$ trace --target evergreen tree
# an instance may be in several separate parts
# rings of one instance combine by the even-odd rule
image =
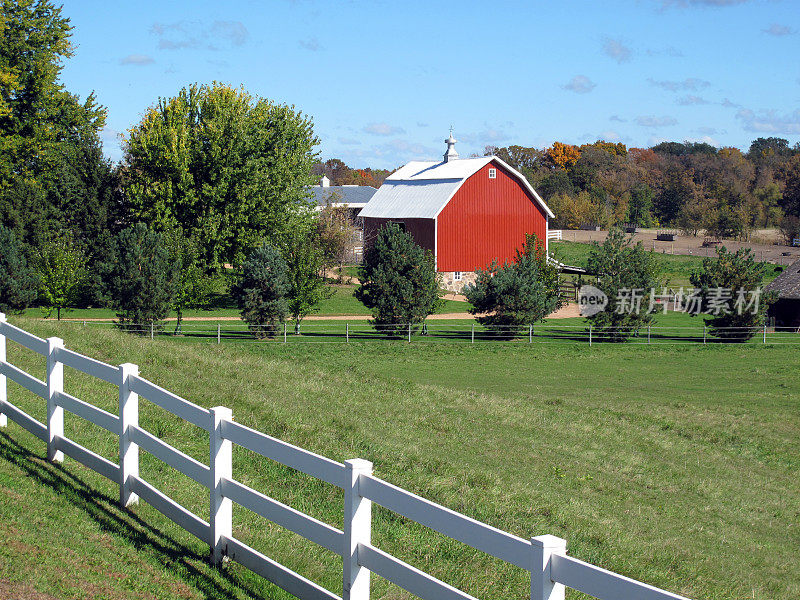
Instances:
[[[25,309],[36,299],[38,282],[36,271],[30,267],[22,250],[22,246],[12,230],[0,225],[0,312],[6,313],[19,312]]]
[[[602,339],[615,342],[622,342],[653,321],[653,314],[649,311],[651,290],[660,295],[660,282],[658,278],[662,267],[655,253],[646,251],[641,242],[633,244],[632,237],[626,237],[622,230],[616,228],[611,230],[601,246],[595,242],[588,261],[588,271],[598,275],[597,287],[608,297],[608,304],[605,310],[587,317],[593,328]]]
[[[151,230],[142,222],[121,231],[110,243],[107,257],[97,265],[111,303],[117,314],[119,326],[125,330],[145,333],[152,326],[161,329],[174,301],[177,267],[172,259],[161,234]]]
[[[417,245],[409,234],[401,230],[397,224],[390,223],[379,231],[372,246],[366,251],[359,275],[362,284],[355,292],[356,298],[372,311],[373,319],[371,323],[376,330],[391,335],[400,335],[411,325],[415,330],[427,316],[435,312],[441,305],[442,301],[439,296],[439,287],[433,254]]]
[[[734,253],[729,252],[725,246],[717,249],[716,258],[705,258],[700,268],[691,274],[690,279],[693,286],[698,290],[697,295],[700,299],[699,312],[706,313],[705,320],[712,335],[728,341],[743,342],[753,337],[760,327],[764,324],[766,311],[775,298],[774,294],[764,294],[761,289],[765,272],[765,265],[756,261],[753,253],[750,249],[742,248]]]
[[[256,338],[274,337],[278,330],[278,324],[285,320],[289,310],[288,299],[290,284],[287,273],[287,265],[279,249],[272,245],[264,245],[255,249],[243,264],[241,278],[231,287],[231,293],[241,310],[242,319],[248,324],[248,328]]]
[[[548,315],[558,309],[561,304],[558,272],[555,266],[548,263],[544,245],[534,236],[528,236],[522,250],[517,250],[514,261],[499,267],[495,260],[487,269],[478,271],[476,282],[465,287],[464,294],[472,306],[469,312],[474,315],[487,314],[477,317],[477,321],[501,338],[510,339],[521,333],[522,329],[542,320]]]

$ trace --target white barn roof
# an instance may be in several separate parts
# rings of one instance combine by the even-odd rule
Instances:
[[[359,214],[360,217],[386,218],[436,218],[466,180],[490,162],[495,162],[504,168],[522,184],[532,195],[548,216],[555,216],[524,176],[497,157],[488,157],[450,160],[446,162],[434,162],[412,161],[388,177]]]

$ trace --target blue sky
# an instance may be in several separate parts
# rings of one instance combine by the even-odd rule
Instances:
[[[74,26],[75,56],[66,62],[61,81],[83,98],[93,90],[109,113],[103,148],[114,161],[121,157],[119,134],[137,122],[159,96],[171,96],[189,83],[219,81],[243,87],[252,94],[293,105],[314,119],[322,159],[337,157],[355,167],[395,168],[410,160],[440,157],[451,124],[462,156],[481,152],[486,144],[546,147],[556,140],[576,144],[605,139],[643,148],[663,140],[693,140],[746,149],[755,137],[777,136],[800,142],[800,7],[795,0],[652,0],[564,2],[383,2],[324,2],[312,0],[110,2],[106,1],[67,1],[63,10]]]

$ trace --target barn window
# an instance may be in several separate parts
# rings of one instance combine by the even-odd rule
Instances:
[[[454,272],[454,281],[461,281],[462,277],[462,272]]]
[[[496,179],[496,169],[494,168],[490,168],[488,172],[489,179]]]

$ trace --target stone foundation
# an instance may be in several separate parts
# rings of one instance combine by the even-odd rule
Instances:
[[[475,282],[477,278],[477,274],[474,272],[461,272],[461,280],[455,280],[455,272],[441,272],[442,280],[442,286],[447,290],[451,292],[460,293],[462,292],[464,286]]]

